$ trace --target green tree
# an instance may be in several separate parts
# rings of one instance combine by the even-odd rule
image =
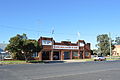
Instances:
[[[93,55],[97,55],[98,51],[97,49],[93,49],[92,52],[93,50]]]
[[[115,42],[116,45],[120,45],[120,37],[116,37]]]
[[[38,43],[38,41],[29,39],[27,38],[26,34],[22,34],[22,35],[17,34],[14,38],[13,36],[9,41],[9,44],[7,46],[5,50],[9,51],[12,55],[14,59],[25,59],[27,62],[30,57],[31,59],[31,55],[32,56],[34,52],[38,52],[42,49],[41,48]]]
[[[110,55],[110,42],[109,44],[110,39],[108,35],[106,34],[101,34],[103,35],[98,35],[97,38],[97,43],[99,44],[96,45],[98,49],[99,54],[103,55],[104,56]],[[112,49],[114,49],[114,45],[112,43]],[[113,41],[112,39],[111,44]]]

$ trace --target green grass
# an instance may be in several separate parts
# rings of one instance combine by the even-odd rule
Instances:
[[[83,59],[86,61],[94,61],[94,59]]]
[[[88,61],[94,61],[94,59],[74,59],[72,60],[77,60]]]
[[[0,64],[26,64],[39,63],[43,63],[43,61],[35,60],[31,60],[27,62],[23,60],[2,60],[4,61],[0,61]]]
[[[0,64],[27,64],[26,61],[16,60],[8,60],[4,61],[0,61]]]
[[[109,57],[108,56],[107,60],[120,60],[120,56],[111,56],[111,58]]]
[[[72,60],[77,60],[88,61],[94,61],[94,59],[90,58],[92,59],[74,59]],[[112,58],[108,58],[105,60],[120,60],[120,58],[113,57]]]
[[[113,57],[119,57],[120,59],[120,56],[110,56]]]
[[[43,61],[37,60],[32,60],[28,61],[28,63],[43,63]]]
[[[107,60],[120,60],[120,59],[114,58],[110,58],[112,59],[108,58]]]
[[[22,60],[2,60],[4,61],[0,61],[1,62],[26,62]]]

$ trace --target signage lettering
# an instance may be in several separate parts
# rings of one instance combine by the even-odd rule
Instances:
[[[79,46],[69,46],[57,45],[53,45],[53,49],[73,49],[71,50],[75,49],[79,49]]]

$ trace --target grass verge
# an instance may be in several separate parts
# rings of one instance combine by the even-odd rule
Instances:
[[[0,61],[0,64],[26,64],[39,63],[43,63],[43,61],[35,60],[31,60],[27,62],[23,60],[4,60],[6,61],[2,60],[4,61]]]

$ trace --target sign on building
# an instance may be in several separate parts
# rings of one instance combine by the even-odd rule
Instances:
[[[83,47],[84,45],[84,43],[80,43],[80,46]]]
[[[74,50],[79,49],[79,46],[70,46],[58,45],[53,45],[53,49],[71,49],[73,50],[76,49]]]
[[[52,45],[52,41],[48,40],[42,40],[42,45]]]

